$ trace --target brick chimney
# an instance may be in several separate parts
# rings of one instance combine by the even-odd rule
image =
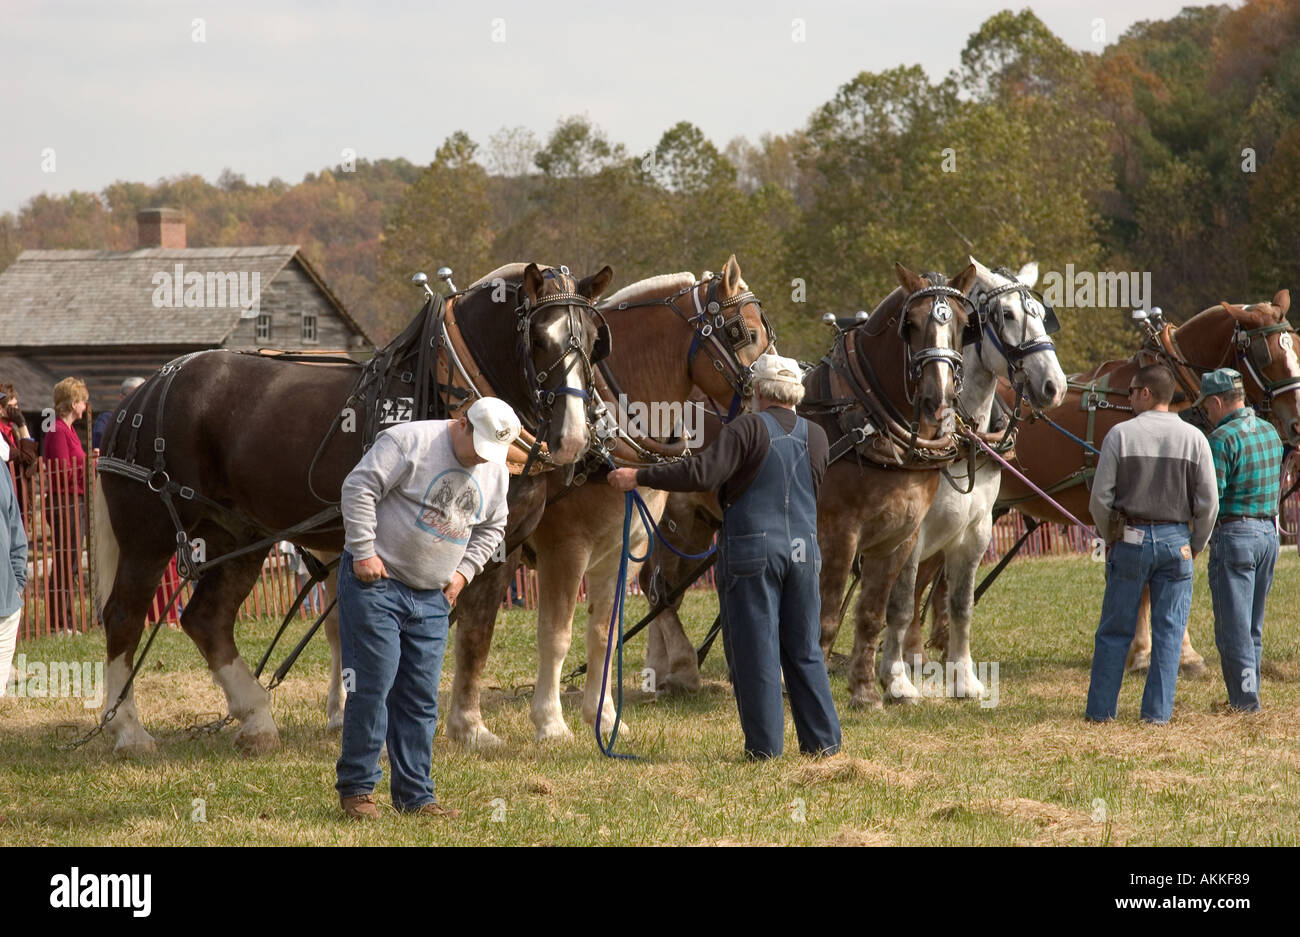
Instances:
[[[186,247],[186,228],[182,212],[175,209],[165,208],[144,209],[137,213],[138,237],[138,248],[151,248],[182,249]]]

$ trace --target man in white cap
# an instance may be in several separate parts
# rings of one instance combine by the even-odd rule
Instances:
[[[345,815],[359,820],[379,817],[372,793],[382,775],[378,759],[386,742],[391,766],[390,790],[393,806],[401,813],[454,817],[460,813],[437,804],[431,777],[431,751],[437,716],[437,694],[451,611],[461,590],[490,562],[504,538],[508,510],[506,453],[522,427],[511,406],[496,398],[481,398],[460,419],[409,422],[384,430],[345,480],[341,492],[346,545],[338,571],[338,600],[342,661],[348,689],[336,786]]]
[[[784,730],[783,674],[801,752],[812,755],[834,754],[841,746],[841,732],[820,647],[820,605],[816,497],[827,466],[828,445],[824,430],[795,414],[804,392],[799,364],[788,358],[766,353],[753,366],[756,412],[742,414],[725,427],[715,442],[694,457],[677,462],[637,469],[618,469],[609,473],[609,483],[624,492],[639,484],[667,491],[718,491],[724,526],[719,537],[718,589],[724,640],[745,741],[745,752],[754,759],[782,755]]]

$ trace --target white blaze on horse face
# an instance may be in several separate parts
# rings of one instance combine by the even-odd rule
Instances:
[[[585,448],[588,440],[585,413],[585,400],[578,394],[571,391],[584,391],[584,372],[580,364],[574,360],[575,355],[569,355],[563,365],[574,364],[566,372],[561,386],[569,388],[571,392],[563,395],[563,405],[560,415],[562,427],[557,450],[553,455],[554,459],[561,464],[573,463]],[[545,332],[553,348],[559,349],[567,348],[569,340],[568,315],[560,314],[546,326]]]

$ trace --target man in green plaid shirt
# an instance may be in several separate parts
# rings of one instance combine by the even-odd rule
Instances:
[[[1241,374],[1223,367],[1208,373],[1202,379],[1200,400],[1215,427],[1208,437],[1218,482],[1219,514],[1211,539],[1208,575],[1213,601],[1216,641],[1229,698],[1223,711],[1250,712],[1260,711],[1259,686],[1262,661],[1262,636],[1266,598],[1271,586],[1278,552],[1277,517],[1283,447],[1279,436],[1269,421],[1259,418],[1245,403]]]

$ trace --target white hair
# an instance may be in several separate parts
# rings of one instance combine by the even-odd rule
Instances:
[[[755,394],[762,397],[784,405],[797,406],[804,398],[805,390],[803,384],[786,381],[760,379],[754,381]]]

